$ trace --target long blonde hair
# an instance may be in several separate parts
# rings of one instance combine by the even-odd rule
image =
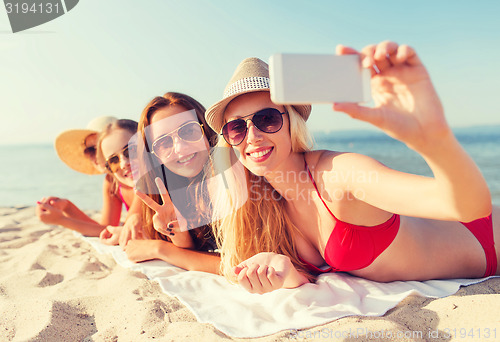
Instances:
[[[286,210],[286,201],[267,181],[264,177],[257,176],[242,166],[237,167],[236,156],[233,150],[223,139],[219,139],[218,144],[212,153],[212,161],[215,167],[215,174],[220,173],[224,175],[224,181],[218,183],[218,189],[211,191],[214,219],[213,228],[221,255],[221,272],[225,277],[234,282],[234,276],[233,267],[256,254],[262,252],[274,252],[288,256],[296,268],[302,271],[310,280],[315,278],[307,272],[304,265],[300,260],[296,249],[295,236],[301,233],[292,222]],[[292,152],[304,153],[312,149],[312,138],[308,130],[304,119],[290,106],[284,106],[289,118]]]

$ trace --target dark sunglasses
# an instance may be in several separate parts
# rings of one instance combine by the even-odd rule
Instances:
[[[112,173],[116,173],[120,168],[120,155],[121,155],[125,158],[129,159],[130,153],[134,154],[136,151],[137,147],[134,145],[126,145],[123,149],[109,157],[106,161],[105,164],[106,169]]]
[[[86,157],[89,158],[95,158],[96,154],[96,146],[88,146],[90,147],[86,147],[83,152]]]
[[[164,158],[168,158],[171,154],[173,150],[174,144],[174,135],[176,135],[182,140],[188,142],[197,142],[201,140],[204,134],[203,125],[195,121],[191,121],[182,125],[175,130],[159,137],[152,143],[152,153],[160,159]]]
[[[229,145],[236,146],[242,143],[246,136],[248,130],[247,121],[251,120],[256,128],[265,133],[276,133],[282,128],[283,122],[282,116],[284,113],[275,108],[265,108],[255,113],[247,115],[242,118],[235,119],[228,122],[222,127],[222,134],[225,140]],[[243,119],[251,115],[252,117],[248,119]]]

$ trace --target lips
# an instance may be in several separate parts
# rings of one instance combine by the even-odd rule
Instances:
[[[246,153],[247,156],[252,160],[256,162],[262,162],[266,160],[271,154],[272,150],[273,152],[274,147],[262,147]]]
[[[137,175],[135,175],[136,177],[134,178],[134,174],[132,170],[128,169],[123,171],[121,178],[122,177],[121,183],[122,183],[127,186],[133,187],[135,183],[133,182],[137,180]]]
[[[195,157],[197,153],[194,153],[178,160],[177,163],[184,164],[190,161],[191,160]]]

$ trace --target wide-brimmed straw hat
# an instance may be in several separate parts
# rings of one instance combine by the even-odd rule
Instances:
[[[236,97],[243,94],[260,91],[269,91],[269,67],[265,62],[258,58],[253,57],[243,60],[238,66],[235,72],[224,90],[223,99],[210,107],[205,113],[205,117],[208,124],[215,132],[220,133],[224,124],[223,120],[223,116],[226,106]],[[292,107],[307,121],[311,110],[311,105],[293,105]]]
[[[106,128],[108,124],[115,122],[117,118],[109,116],[103,116],[94,119],[88,124],[86,129],[76,129],[64,131],[57,136],[55,142],[55,149],[60,159],[73,170],[90,175],[104,173],[96,169],[92,161],[87,158],[84,154],[85,146],[85,140],[89,135],[99,133]]]

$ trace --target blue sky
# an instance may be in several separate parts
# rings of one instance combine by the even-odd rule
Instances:
[[[360,49],[367,44],[388,40],[409,44],[415,48],[428,68],[445,108],[451,126],[500,124],[498,105],[500,70],[497,62],[500,57],[500,1],[311,1],[147,0],[81,0],[76,7],[65,15],[45,24],[26,31],[12,34],[5,9],[0,8],[0,144],[35,143],[51,143],[59,132],[68,129],[85,127],[93,117],[107,115],[138,120],[142,110],[149,100],[168,91],[184,92],[196,98],[207,107],[220,99],[224,88],[236,66],[245,57],[256,56],[266,60],[276,52],[333,53],[339,43]],[[307,124],[313,130],[366,129],[370,127],[333,111],[328,105],[317,105]]]

